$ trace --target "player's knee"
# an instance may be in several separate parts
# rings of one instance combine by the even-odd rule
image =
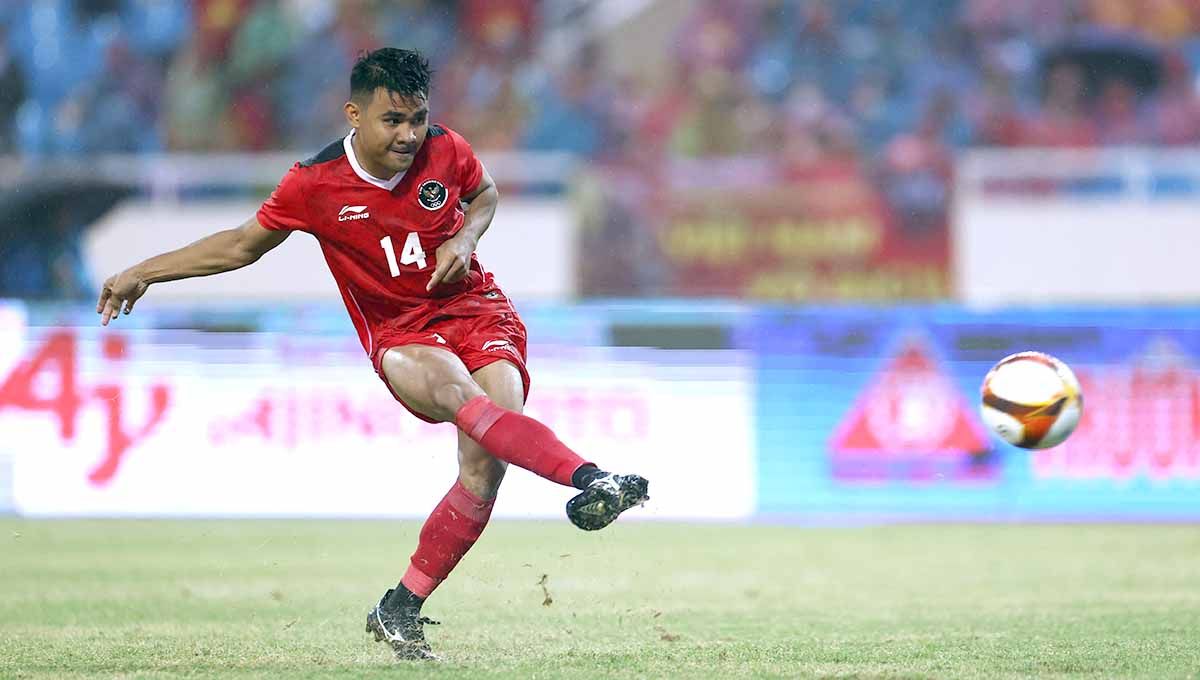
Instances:
[[[483,394],[483,390],[469,380],[462,382],[453,382],[440,385],[433,389],[433,398],[434,404],[448,420],[453,421],[455,415],[466,402],[475,397]]]

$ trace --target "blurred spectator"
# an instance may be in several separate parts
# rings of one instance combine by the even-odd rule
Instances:
[[[228,106],[228,91],[221,79],[218,62],[207,55],[199,41],[191,43],[172,64],[167,75],[165,118],[168,147],[176,151],[229,150],[234,138],[231,127],[226,121],[224,114]]]
[[[1141,113],[1138,94],[1134,86],[1123,78],[1113,78],[1102,84],[1098,104],[1098,125],[1099,143],[1106,145],[1133,145],[1152,141],[1152,131]]]
[[[943,141],[954,114],[953,98],[943,91],[932,101],[916,129],[911,133],[900,135],[890,142],[883,154],[881,166],[881,185],[897,219],[909,239],[918,241],[924,236],[936,233],[944,228],[946,211],[953,179],[953,159],[949,146]]]
[[[523,147],[535,150],[563,150],[586,156],[599,155],[609,143],[607,109],[615,95],[605,86],[596,51],[584,49],[581,56],[554,78],[537,98],[537,106],[523,138]]]
[[[458,18],[455,3],[447,0],[409,0],[384,3],[377,16],[382,41],[387,45],[420,50],[436,69],[447,61],[455,51],[458,41]]]
[[[694,88],[671,138],[671,148],[677,153],[684,156],[722,156],[742,153],[747,146],[748,138],[738,118],[739,105],[747,94],[742,82],[736,77],[734,72],[718,67],[700,70],[693,79]]]
[[[161,149],[161,142],[155,134],[162,83],[162,77],[155,65],[137,55],[121,37],[113,40],[106,52],[105,68],[101,77],[83,89],[81,103],[87,113],[80,126],[80,148],[88,152],[143,152]]]
[[[924,101],[939,92],[951,92],[964,93],[972,91],[978,86],[980,69],[974,58],[973,50],[968,34],[947,23],[932,31],[931,39],[926,49],[921,51],[910,76],[913,86],[913,95],[916,99]]]
[[[293,47],[294,32],[289,15],[283,11],[277,0],[260,0],[245,16],[233,35],[227,65],[228,86],[232,88],[232,119],[236,145],[240,148],[254,150],[277,148],[278,120],[275,83],[279,78]]]
[[[712,69],[731,71],[740,68],[746,55],[747,41],[744,37],[752,34],[754,4],[743,0],[698,0],[691,14],[675,31],[675,38],[672,44],[676,47],[677,57],[689,72],[699,72]]]
[[[998,65],[992,65],[984,70],[979,88],[965,97],[963,103],[966,115],[972,120],[975,143],[986,146],[1017,146],[1022,140],[1022,116],[1013,77],[1010,72]]]
[[[528,56],[535,42],[528,38],[537,34],[537,3],[533,0],[462,0],[461,15],[459,30],[465,38],[477,44],[482,52],[492,58],[511,59],[520,56]]]
[[[490,99],[486,106],[474,107],[459,111],[457,121],[463,134],[477,147],[507,150],[522,146],[522,130],[529,121],[533,108],[523,95],[515,74],[510,70],[494,75],[495,80]],[[562,109],[555,106],[556,102],[547,97],[542,102],[540,112],[543,117],[552,116]],[[565,132],[586,134],[587,119],[581,116],[578,129],[567,124]],[[570,144],[557,139],[551,139],[548,149],[565,149]],[[590,147],[567,149],[587,155],[594,150]],[[530,148],[539,148],[533,144],[525,144]]]
[[[1026,124],[1021,137],[1021,143],[1027,146],[1052,147],[1080,147],[1093,145],[1099,141],[1095,122],[1086,109],[1088,94],[1082,68],[1076,64],[1063,62],[1053,67],[1047,77],[1045,97],[1040,111]]]
[[[839,101],[844,99],[852,85],[854,73],[851,63],[847,58],[843,27],[837,23],[836,16],[829,3],[824,0],[814,0],[800,5],[801,9],[799,32],[796,37],[797,45],[796,80],[818,83],[829,97]]]
[[[0,155],[10,153],[14,150],[16,133],[15,126],[16,113],[26,98],[25,78],[10,47],[7,28],[0,26]]]
[[[765,3],[760,13],[757,37],[752,46],[746,69],[747,78],[755,90],[772,101],[781,101],[786,95],[796,76],[797,66],[795,18],[795,5],[781,0],[772,0]]]
[[[1165,58],[1163,87],[1157,98],[1150,106],[1151,113],[1149,114],[1155,142],[1168,145],[1185,145],[1200,142],[1200,102],[1198,98],[1191,69],[1186,60],[1177,52],[1172,52]]]
[[[229,52],[230,45],[241,21],[254,3],[254,0],[191,0],[195,19],[196,32],[192,38],[200,55],[206,60],[214,61],[223,59]]]
[[[1129,31],[1136,31],[1150,37],[1165,41],[1179,40],[1195,32],[1199,9],[1192,0],[1090,0],[1089,5],[1090,19],[1098,25]]]

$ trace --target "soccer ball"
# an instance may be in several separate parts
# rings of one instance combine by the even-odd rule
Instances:
[[[1083,401],[1079,382],[1068,366],[1052,356],[1037,352],[1023,352],[1003,358],[985,376],[981,390],[981,416],[988,428],[1006,442],[1026,449],[1046,449],[1062,443],[1075,429],[1082,413]]]

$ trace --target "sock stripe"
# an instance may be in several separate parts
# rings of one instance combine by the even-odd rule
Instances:
[[[461,481],[457,481],[447,497],[450,506],[475,522],[486,522],[490,516],[495,500],[485,500],[478,497],[463,486]]]
[[[479,416],[477,420],[472,424],[468,434],[473,440],[480,441],[492,427],[504,414],[505,410],[493,404],[489,403],[485,409]]]
[[[422,598],[428,598],[429,596],[443,580],[426,574],[411,563],[400,582],[414,594]]]
[[[453,496],[464,499],[468,502],[475,505],[483,505],[492,503],[493,501],[486,500],[476,495],[466,487],[462,483],[461,479],[456,479],[455,483],[452,487]]]

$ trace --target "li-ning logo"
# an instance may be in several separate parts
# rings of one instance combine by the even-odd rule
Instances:
[[[487,351],[494,351],[502,349],[511,349],[511,343],[506,340],[489,340],[482,345],[482,350]]]
[[[367,206],[356,206],[346,205],[339,211],[338,220],[340,222],[363,219],[370,217]]]

